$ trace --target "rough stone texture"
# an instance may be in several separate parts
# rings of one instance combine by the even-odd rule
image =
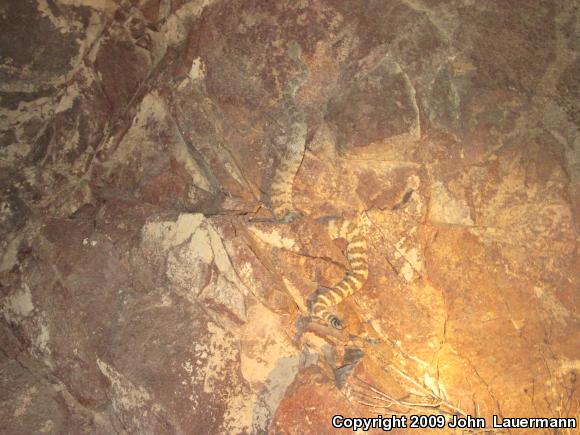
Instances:
[[[20,0],[0,3],[0,420],[5,433],[80,433],[281,434],[332,433],[332,415],[373,416],[410,410],[386,397],[417,403],[444,401],[439,408],[412,408],[411,412],[435,413],[454,405],[457,413],[505,416],[580,417],[577,374],[580,364],[578,220],[580,216],[580,11],[575,2],[536,0],[522,2],[453,0],[324,1],[192,0]],[[365,288],[336,308],[348,325],[343,333],[307,321],[309,295],[319,286],[333,286],[345,272],[344,241],[331,241],[315,218],[366,212],[373,224],[368,233],[370,271]],[[307,150],[294,185],[294,203],[305,217],[287,226],[252,218],[269,218],[267,191],[285,142],[280,103],[287,83],[301,73],[287,51],[293,41],[300,45],[309,76],[295,96],[308,118]]]

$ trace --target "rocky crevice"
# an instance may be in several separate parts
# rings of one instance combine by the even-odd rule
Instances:
[[[385,2],[311,1],[289,4],[261,1],[68,1],[10,2],[0,7],[0,309],[0,415],[10,433],[331,433],[331,415],[360,416],[424,410],[476,415],[577,417],[578,323],[578,237],[580,136],[578,132],[578,10],[566,2],[478,2],[391,1]],[[336,308],[349,327],[342,333],[308,321],[308,298],[318,286],[332,287],[348,269],[343,241],[331,241],[316,218],[365,212],[369,218],[369,278],[363,289]],[[305,218],[289,224],[272,224],[268,198],[269,183],[284,147],[285,127],[280,115],[283,86],[298,73],[286,47],[298,43],[309,78],[295,97],[308,116],[307,149],[294,185],[294,202]]]

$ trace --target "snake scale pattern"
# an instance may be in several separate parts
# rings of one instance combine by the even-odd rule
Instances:
[[[295,102],[295,95],[297,91],[304,83],[309,75],[306,65],[300,60],[301,52],[299,45],[291,43],[288,50],[288,55],[299,65],[301,72],[296,79],[292,80],[283,93],[282,102],[287,134],[286,146],[272,179],[270,197],[272,211],[277,222],[282,223],[289,223],[301,215],[293,206],[292,195],[294,180],[304,157],[307,131],[307,123],[304,110]],[[367,280],[368,272],[367,244],[365,238],[364,221],[363,215],[359,215],[353,219],[331,219],[326,222],[327,231],[332,239],[343,238],[347,241],[346,256],[351,268],[333,288],[319,288],[312,301],[311,310],[312,316],[337,329],[344,328],[343,322],[332,312],[332,308],[361,288]]]
[[[364,285],[368,277],[369,267],[368,263],[366,233],[367,221],[366,217],[361,214],[355,218],[336,221],[331,219],[327,224],[327,231],[332,239],[342,238],[347,241],[346,256],[351,268],[334,287],[329,289],[320,288],[314,298],[311,308],[312,315],[317,318],[335,328],[340,330],[344,327],[343,322],[331,311],[332,307],[337,305],[344,299],[352,295]]]
[[[304,83],[308,76],[308,69],[300,59],[301,48],[297,43],[291,43],[288,50],[289,57],[293,59],[300,68],[300,73],[284,90],[282,94],[282,103],[284,122],[286,126],[286,145],[271,183],[270,199],[273,213],[276,220],[282,223],[289,223],[301,215],[293,207],[292,190],[294,180],[302,162],[304,156],[307,131],[307,125],[305,111],[295,102],[295,95],[297,91]]]

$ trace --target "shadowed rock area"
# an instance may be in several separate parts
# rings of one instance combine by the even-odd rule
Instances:
[[[333,434],[332,416],[367,417],[414,414],[485,417],[490,431],[493,414],[500,419],[515,417],[580,418],[580,269],[578,223],[580,216],[580,7],[568,0],[485,1],[461,0],[312,0],[289,2],[258,0],[12,0],[0,2],[0,421],[5,434]],[[332,288],[349,269],[344,239],[332,240],[318,217],[366,215],[369,275],[363,288],[334,308],[347,327],[339,331],[308,317],[311,295],[320,287]],[[302,216],[289,224],[272,221],[270,186],[289,139],[282,97],[304,68],[308,73],[293,97],[307,119],[306,151],[293,185],[293,203]],[[399,428],[391,433],[471,433],[448,427],[442,430]],[[557,433],[552,429],[526,429],[516,433]]]

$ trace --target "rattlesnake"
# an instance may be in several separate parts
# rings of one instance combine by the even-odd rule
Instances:
[[[283,106],[287,127],[287,140],[286,147],[277,167],[271,185],[270,199],[273,213],[277,222],[289,223],[301,215],[293,206],[292,195],[294,180],[304,157],[307,129],[306,117],[304,111],[295,101],[295,95],[297,91],[304,83],[307,78],[308,70],[300,58],[301,54],[300,46],[296,43],[289,43],[288,54],[300,67],[302,71],[297,78],[291,81],[283,93]],[[343,329],[343,322],[329,310],[345,298],[351,295],[363,286],[368,276],[368,266],[366,236],[363,215],[359,214],[354,219],[330,219],[326,220],[327,231],[332,239],[343,238],[347,241],[346,255],[351,268],[337,285],[330,289],[319,289],[312,302],[310,314],[337,329]]]
[[[347,242],[346,255],[351,269],[344,276],[339,283],[332,288],[319,288],[312,302],[311,309],[312,315],[333,327],[337,329],[343,329],[343,322],[330,310],[333,306],[337,305],[344,299],[359,290],[366,283],[369,268],[368,264],[366,235],[369,221],[365,214],[361,213],[351,219],[331,219],[326,222],[326,229],[332,239],[344,238]]]
[[[301,215],[294,209],[292,199],[292,189],[295,178],[304,156],[307,130],[305,111],[295,102],[295,95],[297,91],[306,81],[308,74],[308,69],[300,59],[301,53],[300,47],[297,43],[291,42],[288,49],[288,56],[298,64],[301,70],[300,74],[288,84],[282,95],[282,103],[287,135],[286,147],[277,167],[271,183],[270,199],[273,213],[275,218],[278,222],[289,223]]]

